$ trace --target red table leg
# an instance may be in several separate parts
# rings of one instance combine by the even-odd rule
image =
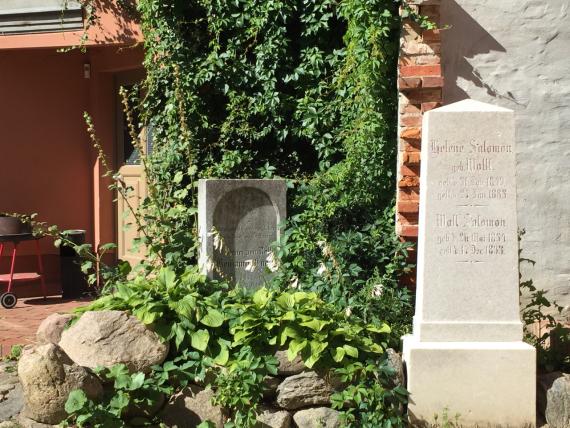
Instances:
[[[44,277],[44,271],[42,257],[40,249],[39,239],[35,241],[36,245],[36,250],[38,265],[38,267],[42,289],[44,300],[47,298],[47,294],[45,282]]]
[[[17,252],[17,247],[18,245],[15,241],[13,244],[12,258],[11,260],[10,277],[7,292],[10,293],[12,288],[13,278],[14,273],[16,256]]]

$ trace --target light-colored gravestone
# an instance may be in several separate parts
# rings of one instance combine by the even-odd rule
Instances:
[[[519,311],[518,276],[518,247],[516,205],[514,111],[470,100],[466,100],[426,113],[423,124],[422,159],[416,309],[413,335],[404,336],[404,359],[407,371],[407,387],[410,392],[409,414],[414,421],[433,422],[434,413],[441,415],[446,408],[449,415],[461,414],[460,421],[464,426],[503,426],[518,427],[535,425],[535,349],[522,342],[522,326]]]
[[[206,179],[199,181],[198,207],[199,211],[199,232],[201,241],[200,264],[208,277],[215,279],[226,279],[233,283],[249,288],[258,288],[268,277],[267,265],[272,243],[280,238],[280,225],[286,218],[286,180],[238,180]]]

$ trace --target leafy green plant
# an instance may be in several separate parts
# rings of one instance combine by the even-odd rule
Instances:
[[[272,356],[277,349],[287,349],[290,361],[300,354],[306,366],[328,370],[362,362],[366,375],[355,376],[355,369],[346,378],[348,382],[359,382],[360,388],[369,389],[370,398],[375,404],[370,406],[359,403],[360,409],[351,413],[354,424],[373,418],[372,414],[394,415],[394,397],[406,398],[399,389],[390,392],[389,372],[382,363],[384,350],[390,340],[391,329],[386,323],[368,324],[355,316],[349,317],[318,297],[316,293],[291,290],[283,291],[261,288],[252,295],[239,289],[228,290],[224,284],[208,280],[193,267],[180,276],[168,268],[162,268],[154,278],[137,277],[129,282],[117,284],[113,291],[86,307],[78,308],[77,313],[94,310],[124,310],[133,314],[171,343],[171,352],[166,362],[147,375],[127,373],[122,365],[98,372],[104,381],[114,381],[114,389],[101,401],[96,403],[74,395],[69,401],[70,421],[80,424],[89,420],[116,423],[127,420],[126,410],[133,406],[151,405],[159,393],[170,396],[191,383],[210,384],[216,392],[215,401],[231,410],[231,423],[239,427],[253,426],[257,404],[262,396],[264,376],[276,374],[276,359]]]
[[[344,427],[381,427],[386,428],[407,426],[404,414],[404,406],[407,402],[408,393],[405,388],[387,383],[387,379],[394,375],[394,370],[388,366],[387,362],[370,359],[363,362],[354,362],[336,370],[336,374],[340,376],[340,380],[349,386],[334,394],[331,399],[333,408],[343,411]]]
[[[570,371],[570,355],[567,351],[570,347],[570,328],[562,324],[552,313],[562,314],[564,308],[549,299],[547,295],[549,291],[537,289],[532,279],[524,280],[519,268],[519,294],[528,300],[521,312],[524,329],[524,341],[537,348],[537,362],[539,369],[549,372],[559,370],[565,372]],[[519,266],[523,263],[536,264],[533,260],[522,257],[522,249],[519,249]],[[526,231],[522,230],[519,233],[519,241]]]
[[[216,390],[214,403],[233,410],[230,420],[225,426],[229,428],[254,426],[256,422],[257,406],[263,396],[264,387],[263,381],[267,375],[277,375],[277,359],[272,356],[256,356],[249,346],[243,346],[233,360],[228,363],[226,369],[218,374],[214,383]]]
[[[434,414],[434,422],[430,428],[461,428],[462,426],[460,422],[461,414],[457,413],[451,418],[449,415],[449,408],[445,407],[442,411],[441,416],[441,420],[439,414]]]
[[[289,291],[277,293],[261,288],[252,296],[251,301],[230,306],[238,309],[239,316],[230,323],[230,331],[233,336],[233,345],[250,346],[257,350],[266,351],[268,346],[277,347],[287,347],[289,360],[293,361],[300,353],[306,366],[310,368],[318,364],[330,367],[337,363],[352,359],[357,359],[363,354],[382,354],[386,344],[385,336],[391,331],[388,325],[365,325],[357,319],[347,319],[345,314],[338,312],[332,305],[328,305],[317,297],[316,293],[296,292]]]
[[[3,357],[4,360],[9,361],[18,361],[21,356],[23,349],[23,345],[17,345],[12,345],[10,349],[10,352]]]

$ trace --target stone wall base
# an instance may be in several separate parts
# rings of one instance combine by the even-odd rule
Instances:
[[[434,415],[439,415],[438,423],[442,422],[444,411],[452,422],[456,414],[460,414],[458,422],[463,427],[510,427],[514,428],[535,427],[536,415],[536,352],[534,348],[522,342],[419,342],[414,335],[404,336],[403,358],[406,369],[407,387],[410,393],[410,401],[408,411],[413,426],[425,426],[435,422]]]

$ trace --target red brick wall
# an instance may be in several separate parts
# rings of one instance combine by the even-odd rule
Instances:
[[[399,144],[398,167],[397,218],[397,232],[402,240],[416,242],[418,234],[419,186],[421,151],[421,130],[423,113],[441,105],[443,81],[440,52],[441,48],[440,30],[423,30],[409,19],[404,19],[400,41],[400,49],[398,82],[399,94]],[[428,16],[433,23],[440,24],[440,0],[406,0],[410,7],[422,15]],[[415,274],[403,280],[408,285],[414,286]],[[415,263],[415,251],[411,251],[411,261]]]

